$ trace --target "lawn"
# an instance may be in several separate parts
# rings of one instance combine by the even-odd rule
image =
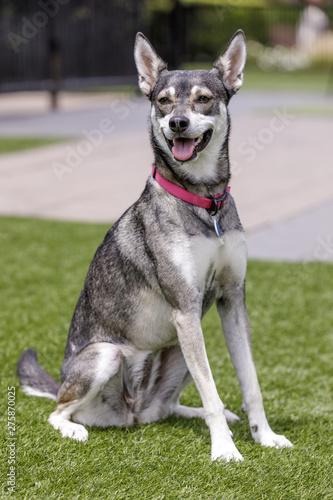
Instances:
[[[252,65],[247,65],[244,71],[244,81],[242,89],[247,90],[270,91],[318,93],[332,95],[333,91],[333,73],[331,68],[310,68],[303,70],[289,72],[280,70],[264,71]],[[211,69],[212,65],[205,63],[195,63],[191,64],[185,64],[182,69]]]
[[[333,90],[333,77],[332,72],[322,70],[310,69],[292,72],[275,71],[262,71],[256,68],[245,68],[243,89],[248,90],[257,90],[299,92],[317,93],[326,94],[332,94]]]
[[[61,142],[69,139],[59,138],[52,138],[30,137],[0,137],[0,154],[15,152],[27,149],[34,148],[47,145]]]
[[[252,65],[245,66],[243,90],[295,92],[317,93],[331,95],[333,94],[333,69],[328,67],[311,68],[295,71],[286,71],[278,70],[264,71],[257,67]],[[141,95],[136,85],[124,85],[122,86],[114,86],[94,87],[75,90],[71,92],[79,92],[100,93],[105,92],[122,94],[132,96],[136,94]],[[180,69],[204,69],[211,70],[212,64],[206,62],[202,63],[194,63],[184,64]]]
[[[15,499],[67,499],[208,500],[267,500],[333,499],[332,466],[333,425],[332,420],[333,266],[321,263],[297,264],[250,262],[248,268],[247,301],[252,324],[255,359],[269,421],[276,432],[285,434],[294,444],[294,448],[281,450],[263,448],[254,444],[244,414],[241,423],[231,425],[237,446],[246,460],[242,463],[210,463],[210,434],[203,421],[196,419],[169,418],[164,422],[127,429],[91,429],[88,443],[79,443],[63,438],[46,421],[56,405],[53,401],[25,396],[20,390],[15,372],[17,360],[23,349],[31,346],[37,349],[41,364],[58,380],[70,319],[91,258],[108,228],[104,225],[76,224],[14,218],[0,218],[1,277],[0,284],[1,399],[2,491],[8,493],[7,476],[10,472],[9,458],[15,459]],[[208,354],[218,389],[225,404],[232,411],[240,413],[241,395],[223,339],[216,311],[212,309],[203,322]],[[193,383],[181,397],[184,404],[201,405]],[[8,424],[7,401],[15,402],[15,432]],[[15,391],[15,399],[8,396]]]

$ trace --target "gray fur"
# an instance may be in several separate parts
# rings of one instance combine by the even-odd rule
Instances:
[[[72,319],[62,367],[60,388],[27,352],[23,355],[17,368],[21,382],[41,392],[57,394],[58,409],[50,415],[49,422],[65,436],[84,441],[89,436],[84,426],[122,426],[155,421],[172,414],[189,417],[199,416],[205,419],[212,435],[212,459],[243,460],[231,438],[226,419],[236,421],[238,417],[224,409],[216,389],[207,358],[200,320],[216,299],[228,347],[240,384],[254,439],[268,446],[290,446],[289,440],[272,432],[266,420],[252,357],[250,328],[245,302],[246,247],[244,234],[233,199],[229,196],[226,204],[218,213],[217,218],[224,234],[224,245],[216,236],[211,215],[204,209],[189,204],[168,193],[150,176],[141,196],[113,226],[98,249],[92,261]],[[192,192],[207,197],[215,196],[227,187],[230,177],[228,147],[230,120],[227,106],[231,95],[238,90],[246,53],[244,35],[238,31],[211,71],[169,71],[143,35],[137,34],[135,55],[141,89],[150,98],[152,106],[150,132],[156,167],[161,175]],[[178,403],[181,392],[193,378],[203,402],[203,409],[185,408]],[[177,141],[194,141],[196,145],[189,160],[179,161],[171,150]],[[171,117],[185,117],[189,126],[181,133],[171,127]]]
[[[18,363],[17,369],[17,373],[25,392],[29,393],[29,388],[34,389],[35,393],[34,395],[44,395],[48,394],[49,399],[56,399],[60,386],[60,384],[53,379],[39,364],[37,360],[37,352],[33,349],[27,349],[22,355]]]

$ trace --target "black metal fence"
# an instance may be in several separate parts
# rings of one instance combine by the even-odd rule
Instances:
[[[60,85],[67,88],[112,83],[136,82],[133,55],[133,45],[136,32],[140,30],[147,34],[158,51],[168,62],[171,69],[190,61],[195,62],[212,61],[222,50],[233,33],[241,27],[248,37],[266,44],[281,43],[287,45],[293,45],[296,24],[301,12],[301,6],[293,5],[267,8],[233,7],[234,1],[222,6],[218,1],[208,6],[195,4],[190,5],[174,0],[171,11],[147,11],[146,0],[0,0],[0,91],[27,89],[57,89]],[[332,9],[329,13],[332,20]]]
[[[62,78],[67,86],[78,87],[82,79],[93,82],[104,79],[113,82],[120,78],[120,82],[126,81],[126,77],[136,74],[133,59],[133,45],[136,31],[145,29],[143,1],[136,0],[0,0],[0,90],[39,88],[49,88],[50,81]]]

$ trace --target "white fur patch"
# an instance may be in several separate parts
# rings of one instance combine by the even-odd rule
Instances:
[[[96,369],[93,386],[91,387],[90,391],[94,391],[95,387],[99,391],[118,370],[120,361],[121,354],[121,350],[116,346],[110,343],[98,343],[99,356],[98,361],[96,364]]]
[[[232,273],[234,282],[241,284],[245,281],[247,262],[247,245],[245,233],[237,230],[225,232],[225,244],[221,247],[220,254],[220,266],[228,266]]]
[[[50,399],[55,400],[57,399],[55,395],[51,393],[45,392],[40,391],[35,389],[29,386],[23,385],[22,384],[21,388],[23,392],[27,395],[37,397],[47,398]]]
[[[179,242],[173,246],[172,254],[172,261],[188,285],[204,289],[208,278],[208,273],[210,269],[212,275],[215,271],[218,276],[226,266],[229,268],[234,282],[242,284],[246,274],[247,250],[245,234],[239,231],[227,231],[224,236],[225,243],[222,247],[218,238],[208,238],[202,235],[189,238],[185,241]],[[212,224],[212,232],[214,232],[213,223]]]
[[[193,257],[189,239],[184,237],[183,241],[177,241],[173,246],[171,254],[172,263],[176,267],[178,271],[180,276],[184,279],[188,286],[192,286],[194,278],[196,272],[195,265],[195,260]]]
[[[88,440],[88,432],[83,425],[79,424],[69,421],[67,415],[65,418],[63,415],[64,412],[60,412],[57,410],[51,414],[48,420],[49,423],[53,426],[55,430],[59,430],[63,438],[64,437],[68,437],[79,441],[83,441],[83,442]]]
[[[166,92],[172,97],[174,97],[176,92],[175,88],[173,87],[171,87],[167,89]]]
[[[171,86],[171,87],[163,89],[159,94],[158,93],[157,100],[158,100],[165,97],[173,99],[171,98],[175,97],[176,91],[175,87]]]
[[[199,87],[198,85],[194,85],[191,90],[191,94],[194,96],[201,95],[199,94],[205,95],[209,97],[213,97],[212,94],[212,92],[206,87]]]
[[[146,351],[159,349],[177,343],[177,337],[176,331],[170,320],[172,308],[161,295],[152,290],[143,289],[139,292],[138,299],[141,306],[139,311],[133,319],[135,326],[131,334],[131,338],[134,345],[139,349]],[[125,357],[127,358],[132,356],[122,349]]]
[[[158,143],[161,148],[170,156],[173,158],[173,156],[166,142],[166,140],[163,134],[162,129],[163,125],[164,127],[168,126],[169,121],[172,115],[171,113],[167,115],[161,119],[157,119],[155,109],[156,108],[152,107],[151,112],[151,119],[153,126],[153,131],[154,137]]]

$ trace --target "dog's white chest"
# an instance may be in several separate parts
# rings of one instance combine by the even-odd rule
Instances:
[[[234,281],[241,283],[245,280],[247,254],[246,241],[244,233],[239,231],[229,231],[224,234],[224,244],[222,245],[220,240],[217,236],[213,238],[208,238],[204,235],[200,235],[192,237],[186,236],[174,243],[171,255],[172,262],[188,286],[194,286],[202,290],[206,288],[207,284],[214,275],[219,282],[222,283],[222,274],[227,275]]]
[[[245,278],[246,268],[246,242],[244,233],[237,231],[229,231],[225,233],[223,246],[212,227],[214,238],[208,238],[203,235],[191,236],[180,233],[170,246],[170,252],[164,256],[166,265],[173,280],[179,280],[179,286],[183,289],[183,293],[189,298],[193,290],[201,292],[204,305],[202,313],[209,307],[214,299],[222,294],[223,285],[229,282],[236,284],[242,284]],[[138,349],[155,350],[178,343],[176,330],[172,320],[172,314],[173,308],[161,293],[144,288],[137,297],[141,307],[134,315],[132,319],[134,325],[131,334],[131,340]]]

